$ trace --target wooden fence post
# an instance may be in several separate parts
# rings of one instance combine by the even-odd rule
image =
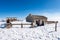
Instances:
[[[23,28],[23,24],[21,22],[21,28]]]
[[[57,31],[57,25],[58,21],[56,21],[55,24],[55,31]]]

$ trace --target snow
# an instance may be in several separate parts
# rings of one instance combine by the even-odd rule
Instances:
[[[0,22],[0,28],[4,28],[6,23],[7,22]]]
[[[28,28],[31,26],[26,25],[25,27],[25,24],[23,28],[21,28],[20,25],[15,25],[11,28],[10,29],[4,28],[5,29],[1,28],[0,29],[0,40],[60,40],[60,24],[59,26],[60,23],[58,23],[57,31],[55,31],[55,24],[47,24],[44,26],[40,26],[33,28]],[[17,21],[14,22],[10,22],[13,24],[16,23],[14,24],[19,23],[17,24],[22,23],[29,23],[24,21],[23,22]],[[0,27],[1,25],[4,26],[1,24],[5,24],[5,22],[0,22]],[[19,26],[19,27],[18,28],[18,26]]]

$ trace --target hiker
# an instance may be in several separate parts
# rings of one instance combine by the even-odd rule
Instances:
[[[8,28],[12,27],[12,25],[9,19],[7,19],[6,22],[6,27]]]
[[[39,20],[37,21],[36,22],[37,26],[40,26],[40,20]]]
[[[36,21],[36,25],[38,26],[38,21]]]
[[[8,19],[7,18],[6,23],[10,23],[10,20]]]

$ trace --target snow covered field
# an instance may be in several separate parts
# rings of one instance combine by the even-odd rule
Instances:
[[[23,27],[25,28],[21,28],[16,26],[9,29],[5,28],[0,28],[0,40],[60,40],[60,24],[59,26],[60,23],[58,23],[57,32],[54,31],[55,29],[54,30],[55,24],[46,24],[45,26],[41,26],[33,28],[28,28],[30,27],[26,25],[26,26]],[[1,22],[0,22],[0,24],[4,24]],[[16,21],[16,23],[17,23],[17,22]],[[0,25],[0,26],[1,26],[2,25]]]

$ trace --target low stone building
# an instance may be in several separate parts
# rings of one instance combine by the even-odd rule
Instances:
[[[43,21],[44,25],[45,24],[47,20],[47,17],[39,15],[34,15],[30,14],[26,17],[26,21],[29,22],[35,22],[36,24],[36,21],[39,21],[41,25]]]

